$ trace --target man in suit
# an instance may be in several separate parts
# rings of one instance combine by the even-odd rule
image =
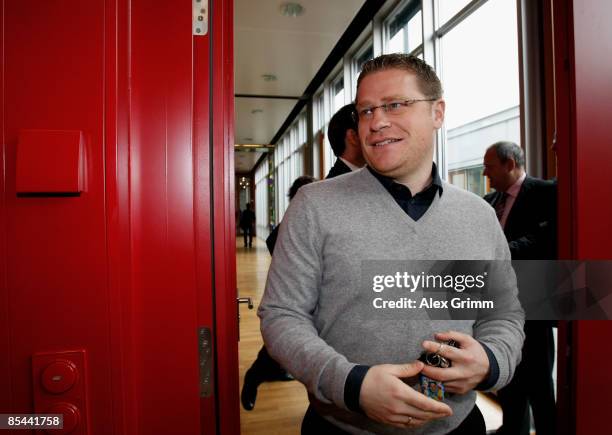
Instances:
[[[240,228],[242,229],[244,238],[244,247],[252,247],[252,241],[254,229],[254,225],[256,218],[255,214],[250,203],[246,203],[246,209],[241,213],[240,220]]]
[[[335,163],[325,178],[332,178],[358,169],[366,165],[362,152],[357,129],[357,124],[354,115],[355,106],[352,103],[341,108],[331,119],[328,128],[328,138],[332,149],[337,158]]]
[[[507,240],[513,260],[535,260],[556,259],[556,183],[528,176],[524,168],[525,161],[523,151],[517,144],[510,142],[497,142],[488,148],[484,157],[484,175],[488,177],[492,186],[496,191],[483,197],[495,210]],[[522,361],[509,385],[499,391],[498,395],[503,409],[503,425],[497,434],[528,435],[530,427],[529,412],[529,404],[532,407],[537,435],[555,433],[556,412],[553,389],[552,370],[554,362],[554,345],[551,322],[543,321],[526,321],[525,326],[526,339],[524,344]]]

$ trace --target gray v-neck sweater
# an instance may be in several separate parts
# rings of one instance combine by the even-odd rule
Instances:
[[[377,423],[360,414],[348,410],[344,401],[344,389],[347,376],[355,365],[398,364],[416,360],[422,352],[421,341],[434,339],[434,333],[452,329],[472,335],[490,348],[498,362],[500,373],[494,389],[500,388],[509,382],[521,355],[524,316],[518,300],[514,274],[510,271],[503,291],[510,299],[504,319],[474,320],[428,320],[423,311],[414,311],[416,317],[390,320],[367,315],[362,306],[370,295],[363,295],[362,266],[373,260],[510,260],[510,253],[493,209],[480,197],[444,182],[442,197],[437,195],[426,213],[416,223],[404,212],[380,183],[365,169],[335,178],[303,186],[292,201],[283,219],[268,276],[264,295],[258,311],[265,343],[270,354],[307,387],[311,403],[320,415],[350,433],[412,433],[443,434],[458,426],[472,409],[475,401],[475,392],[444,399],[453,409],[453,416],[432,422],[418,429],[399,429]]]

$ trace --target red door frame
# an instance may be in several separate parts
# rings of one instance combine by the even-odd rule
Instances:
[[[193,36],[193,180],[196,269],[197,309],[198,324],[212,328],[215,360],[213,371],[214,391],[212,396],[200,399],[200,427],[203,434],[240,434],[238,390],[238,331],[236,298],[234,210],[233,101],[233,1],[213,0],[209,2],[209,31],[206,36]],[[108,87],[105,130],[108,143],[106,150],[107,199],[110,204],[117,203],[117,213],[108,213],[109,279],[114,310],[121,320],[112,328],[113,346],[121,350],[116,352],[113,367],[123,367],[122,371],[113,374],[113,391],[122,392],[112,405],[116,416],[114,423],[116,433],[138,433],[144,427],[137,421],[139,392],[133,382],[139,356],[134,350],[133,321],[133,299],[130,292],[120,291],[133,287],[131,235],[130,184],[131,146],[130,125],[131,97],[128,91],[130,82],[133,27],[129,0],[106,2],[107,21],[111,27],[106,34]]]
[[[214,242],[213,246],[215,287],[215,321],[217,368],[216,375],[219,434],[240,434],[238,362],[238,333],[235,249],[235,222],[234,141],[234,81],[233,18],[234,0],[212,1],[209,5],[212,15],[211,31],[212,35],[212,76],[210,80],[212,92],[212,102],[211,107],[213,123],[210,136],[213,143],[213,174],[212,179],[213,203],[213,226]]]
[[[609,102],[612,98],[612,89],[609,85],[612,74],[612,59],[604,54],[611,51],[612,31],[605,23],[612,15],[612,6],[607,0],[594,0],[587,2],[576,0],[552,0],[555,35],[555,71],[557,146],[559,185],[559,240],[560,258],[581,260],[610,259],[612,236],[609,230],[609,221],[612,214],[612,205],[606,200],[612,196],[612,188],[609,179],[612,151],[609,145]],[[559,346],[568,346],[559,351],[559,380],[565,383],[559,391],[560,433],[569,434],[599,433],[609,425],[605,419],[609,408],[608,401],[598,393],[612,389],[612,372],[608,369],[612,351],[606,345],[612,335],[612,321],[574,321],[560,329]]]
[[[112,388],[115,393],[113,400],[113,434],[137,433],[137,398],[132,378],[135,356],[132,351],[131,326],[131,313],[134,307],[130,291],[125,291],[132,288],[130,230],[130,147],[129,122],[130,118],[129,85],[129,37],[130,21],[129,0],[105,1],[105,20],[106,24],[105,41],[105,76],[106,80],[104,133],[106,138],[105,154],[106,198],[107,204],[116,204],[116,212],[106,214],[107,234],[108,282],[111,303],[110,310],[114,313],[117,321],[111,323],[110,346],[116,351],[111,353]]]

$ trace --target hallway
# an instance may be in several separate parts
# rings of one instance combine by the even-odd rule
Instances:
[[[245,373],[255,359],[263,343],[259,327],[259,321],[256,311],[264,291],[267,273],[271,257],[264,242],[255,236],[252,248],[244,248],[241,234],[236,236],[237,284],[239,297],[252,297],[254,309],[250,311],[245,304],[240,304],[240,332],[239,355],[240,388],[242,388]],[[306,390],[298,381],[265,383],[259,387],[255,409],[246,412],[241,406],[241,435],[290,435],[299,434],[301,421],[308,404]],[[502,416],[500,406],[483,394],[478,393],[477,403],[485,418],[487,430],[497,429],[501,424]]]

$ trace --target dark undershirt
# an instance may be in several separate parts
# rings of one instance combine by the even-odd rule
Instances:
[[[432,163],[431,183],[426,188],[414,195],[410,191],[405,185],[395,182],[392,178],[379,174],[371,168],[367,167],[370,172],[383,186],[391,195],[404,212],[410,216],[414,221],[418,221],[427,211],[431,205],[437,192],[441,198],[443,191],[442,181],[437,170],[435,163]],[[350,410],[357,412],[363,413],[359,403],[359,397],[362,383],[370,367],[365,365],[357,365],[352,369],[347,378],[345,383],[344,396],[345,403]],[[499,366],[495,357],[492,352],[485,344],[481,343],[488,357],[490,370],[487,378],[475,388],[479,390],[486,390],[492,387],[497,381],[499,377]]]

